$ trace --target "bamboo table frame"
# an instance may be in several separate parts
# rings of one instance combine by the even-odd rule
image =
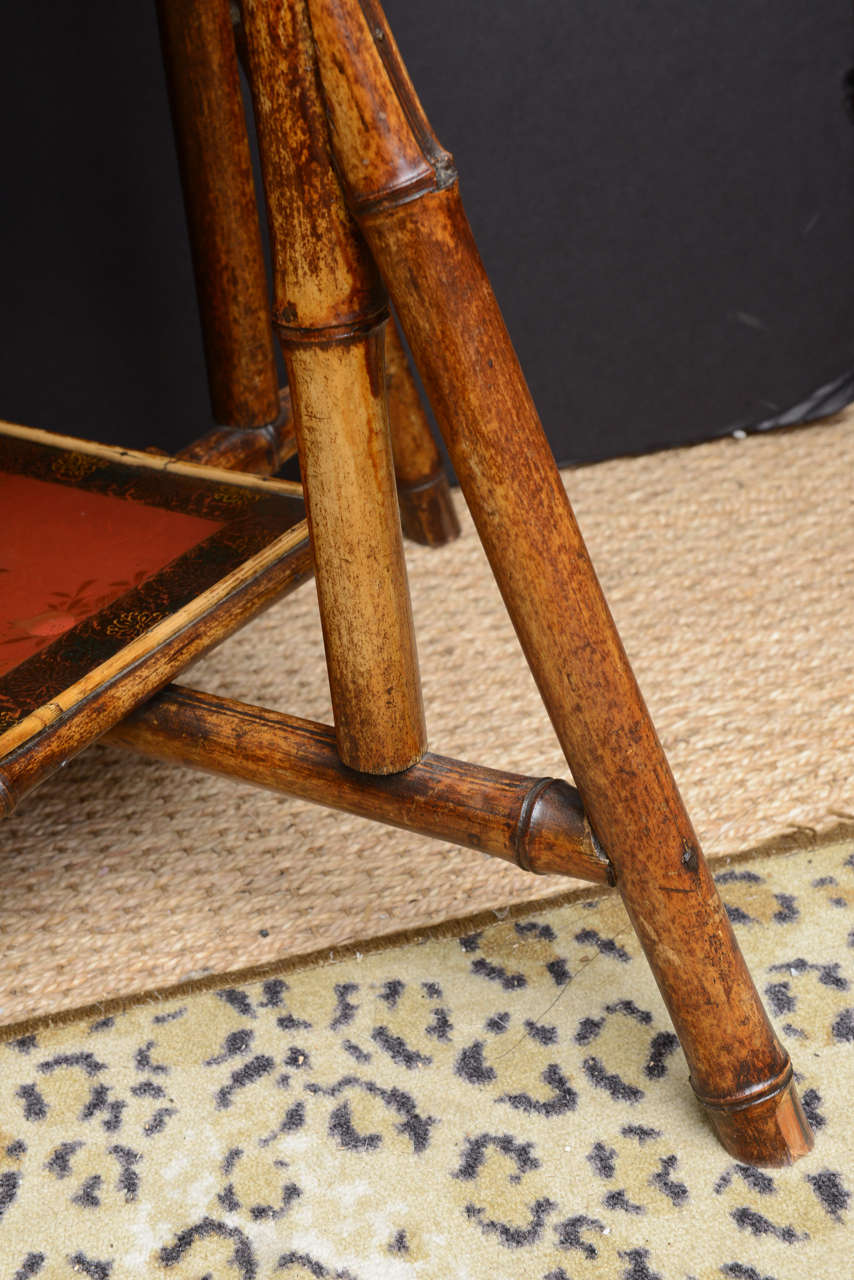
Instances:
[[[273,322],[287,366],[289,398],[278,391],[229,0],[159,0],[160,18],[192,238],[214,406],[223,427],[187,453],[198,460],[270,470],[290,448],[299,451],[333,704],[335,730],[188,690],[166,690],[113,729],[113,740],[139,751],[228,774],[481,848],[535,870],[561,871],[617,886],[663,995],[690,1067],[692,1087],[722,1142],[737,1159],[754,1164],[784,1164],[807,1152],[813,1140],[795,1089],[790,1058],[776,1036],[747,970],[596,578],[463,211],[454,163],[430,130],[377,0],[244,0],[236,36],[252,90],[273,259]],[[437,545],[456,533],[444,480],[388,309],[389,295],[427,392],[484,548],[576,783],[520,778],[427,754],[399,513],[409,533]]]

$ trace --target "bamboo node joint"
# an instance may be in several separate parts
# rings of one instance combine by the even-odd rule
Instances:
[[[274,317],[274,323],[280,342],[287,348],[310,346],[328,346],[361,340],[382,327],[389,319],[388,307],[384,306],[380,309],[341,324],[313,327],[295,325],[287,322],[279,316]]]
[[[517,865],[524,870],[536,874],[538,874],[530,859],[530,852],[527,844],[535,808],[542,795],[557,779],[546,777],[537,781],[531,788],[526,795],[521,808],[513,836],[513,844]]]
[[[742,1110],[770,1100],[786,1091],[793,1081],[793,1069],[791,1060],[787,1059],[786,1063],[781,1072],[777,1075],[729,1095],[713,1097],[702,1094],[696,1087],[692,1077],[691,1085],[698,1100],[703,1107],[715,1111],[733,1112]]]

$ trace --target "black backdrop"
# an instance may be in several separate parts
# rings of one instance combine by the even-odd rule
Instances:
[[[387,12],[438,136],[455,153],[470,217],[556,454],[562,461],[597,458],[697,439],[776,420],[830,383],[844,383],[854,364],[854,135],[844,86],[854,46],[850,0],[647,0],[524,0],[387,1]],[[178,447],[211,425],[182,204],[152,5],[89,0],[86,5],[30,0],[4,13],[2,120],[0,416],[134,446]]]

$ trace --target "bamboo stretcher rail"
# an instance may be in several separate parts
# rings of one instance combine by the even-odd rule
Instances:
[[[272,790],[487,853],[539,874],[562,874],[601,884],[610,883],[610,865],[597,849],[575,790],[561,779],[528,777],[483,767],[429,753],[406,772],[380,777],[354,772],[341,763],[331,727],[180,686],[170,686],[112,730],[108,741],[150,756],[236,778]]]
[[[597,580],[463,210],[453,160],[432,134],[377,0],[309,0],[337,164],[349,202],[386,281],[495,577],[569,764],[593,830],[616,871],[617,884],[673,1020],[689,1064],[693,1088],[722,1141],[737,1158],[755,1164],[784,1164],[807,1152],[813,1140],[792,1081],[790,1057],[776,1036],[736,942]]]

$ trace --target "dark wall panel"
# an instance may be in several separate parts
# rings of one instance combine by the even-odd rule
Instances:
[[[556,453],[562,460],[594,458],[711,436],[773,419],[854,368],[854,137],[843,86],[854,46],[849,0],[716,0],[688,6],[675,0],[546,2],[388,0],[388,14],[440,139],[456,154],[471,220]],[[3,119],[1,415],[9,418],[133,445],[177,446],[207,428],[210,418],[183,212],[152,5],[53,5],[35,0],[8,11],[0,103]]]
[[[99,0],[83,5],[56,5],[39,0],[6,12],[2,94],[4,199],[0,204],[3,321],[0,354],[0,411],[6,418],[134,446],[161,445],[192,437],[210,418],[191,267],[153,5],[116,5]]]

